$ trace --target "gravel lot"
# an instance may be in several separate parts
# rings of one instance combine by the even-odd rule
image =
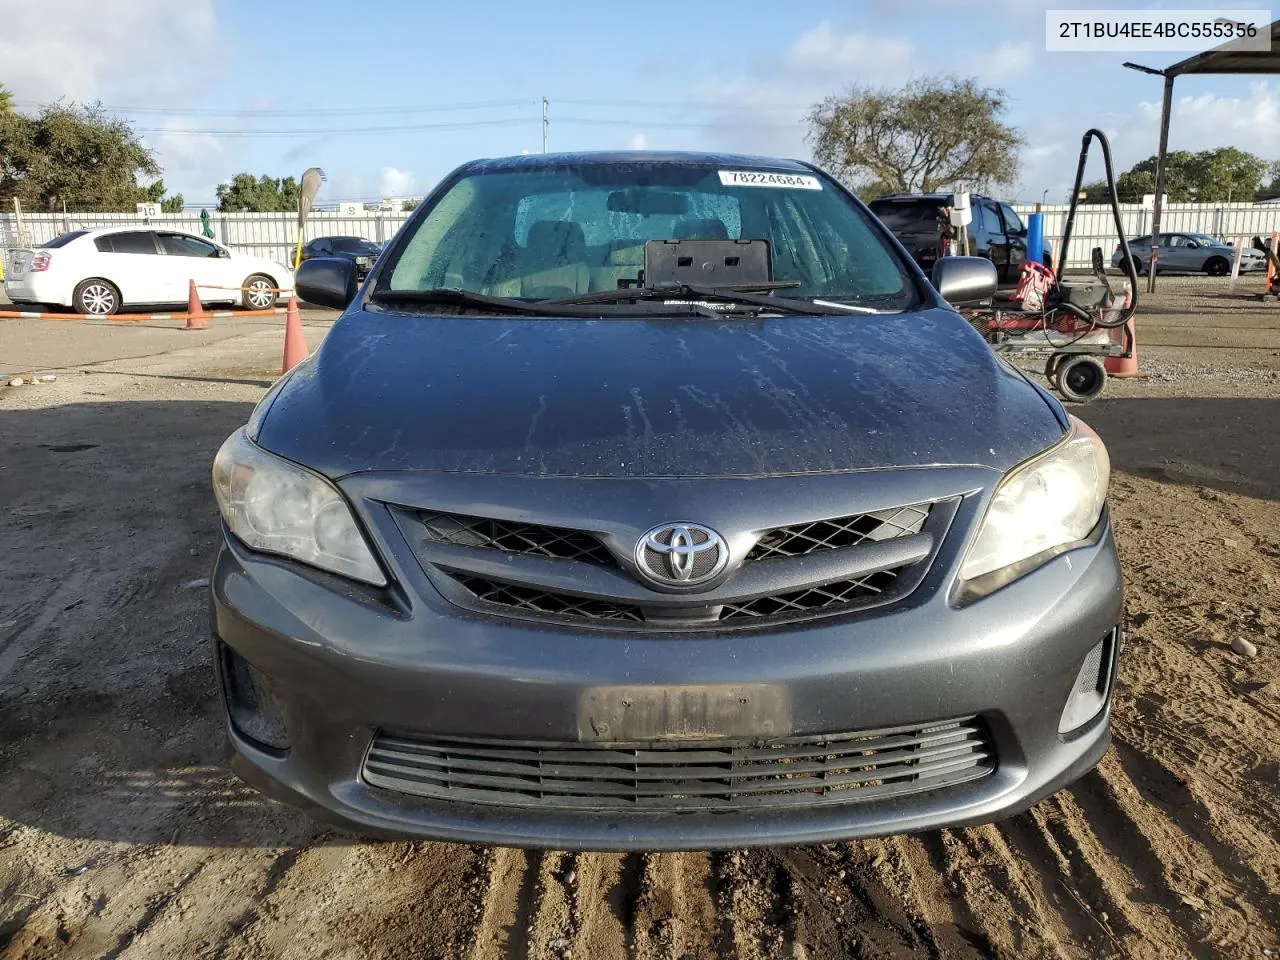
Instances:
[[[1120,669],[1112,750],[1093,774],[1025,814],[995,825],[860,843],[706,854],[596,855],[357,840],[256,796],[227,773],[209,662],[204,587],[218,532],[207,472],[216,445],[246,417],[279,368],[280,324],[194,341],[175,331],[145,357],[87,325],[65,325],[80,357],[133,357],[89,364],[23,321],[0,321],[0,364],[22,351],[24,370],[59,373],[56,383],[0,389],[0,809],[0,958],[370,958],[1050,957],[1263,957],[1280,943],[1280,521],[1280,305],[1220,296],[1226,283],[1161,278],[1162,292],[1139,316],[1144,380],[1110,383],[1102,400],[1077,410],[1108,439],[1116,469],[1112,502],[1128,584],[1131,640]],[[1252,659],[1230,649],[1241,638],[1257,647]]]

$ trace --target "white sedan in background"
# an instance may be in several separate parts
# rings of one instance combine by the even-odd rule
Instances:
[[[292,290],[292,271],[277,262],[236,252],[203,237],[175,230],[152,227],[119,227],[69,232],[34,249],[12,251],[4,281],[5,293],[16,304],[42,304],[72,307],[78,313],[107,316],[126,306],[187,303],[190,281],[195,280],[202,302],[241,303],[246,309],[268,309],[276,304],[279,290]]]

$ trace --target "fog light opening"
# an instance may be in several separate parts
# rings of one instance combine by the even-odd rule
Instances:
[[[1114,631],[1090,649],[1082,663],[1060,719],[1058,730],[1059,734],[1066,734],[1080,727],[1096,717],[1105,705],[1109,688]]]
[[[238,654],[224,646],[222,660],[226,702],[232,723],[238,733],[263,748],[274,751],[286,751],[290,745],[287,728],[272,691],[270,681]]]

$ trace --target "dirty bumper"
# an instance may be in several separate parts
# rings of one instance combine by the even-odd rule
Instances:
[[[439,618],[427,628],[458,634],[451,658],[420,642],[423,626],[390,611],[380,614],[333,582],[251,553],[225,539],[214,577],[214,644],[236,773],[267,794],[364,834],[562,849],[698,849],[816,842],[987,822],[1019,812],[1093,768],[1109,743],[1110,679],[1103,710],[1064,736],[1058,722],[1089,652],[1103,643],[1105,675],[1113,676],[1121,603],[1118,565],[1109,529],[1097,544],[1063,555],[1021,580],[961,610],[937,595],[924,603],[774,629],[713,636],[602,635],[482,617]],[[274,735],[237,721],[235,673],[250,664],[256,698],[279,714]],[[361,655],[360,637],[378,635]]]

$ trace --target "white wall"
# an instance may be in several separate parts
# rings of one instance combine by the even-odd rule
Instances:
[[[199,234],[201,230],[200,214],[196,213],[165,214],[149,219],[130,213],[68,213],[65,218],[62,214],[22,214],[25,243],[20,242],[16,218],[13,213],[0,214],[0,250],[43,243],[68,230],[149,223],[154,226],[172,227]],[[247,213],[225,214],[211,212],[210,217],[214,238],[235,249],[292,265],[297,237],[297,215],[293,213]],[[379,242],[390,239],[409,214],[404,212],[368,211],[358,216],[346,217],[330,212],[313,212],[308,218],[304,238],[333,235],[361,236]]]
[[[1198,232],[1233,240],[1243,236],[1246,247],[1255,234],[1267,239],[1273,231],[1280,231],[1280,204],[1250,204],[1179,203],[1166,205],[1162,212],[1161,232]],[[1079,206],[1073,228],[1067,267],[1089,267],[1093,246],[1101,247],[1108,265],[1118,243],[1113,214],[1109,205],[1090,205]],[[1149,234],[1152,211],[1138,204],[1122,204],[1120,208],[1126,234],[1130,239]],[[1059,251],[1068,205],[1044,205],[1046,237],[1052,241],[1055,252]],[[1035,204],[1013,204],[1016,211],[1024,217],[1035,209]]]

